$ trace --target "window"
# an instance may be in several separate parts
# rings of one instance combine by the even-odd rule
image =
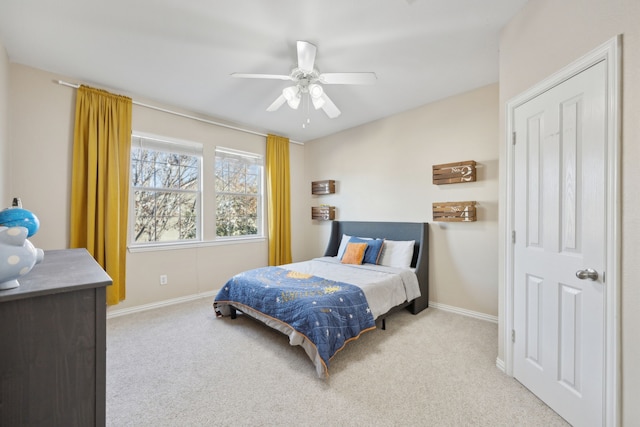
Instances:
[[[146,246],[198,243],[217,240],[243,239],[250,237],[263,237],[263,161],[261,155],[219,147],[208,147],[201,144],[134,132],[132,137],[131,160],[130,223],[129,237],[130,245],[142,249]]]
[[[133,135],[131,153],[131,194],[133,214],[130,239],[133,244],[164,242],[194,241],[200,239],[200,222],[202,145],[193,143],[164,140],[149,136]]]
[[[262,186],[263,166],[262,157],[257,155],[218,147],[215,151],[215,182],[216,204],[216,237],[262,236]]]

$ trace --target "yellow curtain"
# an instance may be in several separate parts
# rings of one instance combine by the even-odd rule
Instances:
[[[292,262],[291,247],[290,193],[289,143],[288,138],[268,134],[266,152],[266,171],[268,211],[269,265],[276,266]]]
[[[112,94],[102,90],[81,86],[77,92],[74,137],[71,196],[70,235],[70,247],[87,249],[113,280],[112,286],[107,287],[107,305],[113,305],[125,299],[126,250],[132,111],[132,99]]]

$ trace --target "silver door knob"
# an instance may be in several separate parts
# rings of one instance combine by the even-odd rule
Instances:
[[[582,280],[590,280],[595,281],[599,278],[598,272],[590,268],[582,270],[578,270],[576,273],[576,277]]]

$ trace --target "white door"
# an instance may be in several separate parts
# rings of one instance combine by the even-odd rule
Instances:
[[[514,217],[515,233],[513,278],[513,375],[522,383],[574,426],[603,426],[605,330],[606,200],[606,61],[602,61],[514,109],[515,144],[514,149]]]

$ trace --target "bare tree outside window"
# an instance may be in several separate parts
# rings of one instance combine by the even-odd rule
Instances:
[[[263,165],[262,156],[252,153],[219,147],[208,151],[199,143],[154,136],[149,134],[134,133],[132,137],[131,160],[131,202],[130,243],[134,246],[195,242],[220,238],[224,240],[263,235],[262,225],[263,221]],[[203,180],[202,163],[213,165],[214,179]],[[215,154],[210,163],[205,156]]]
[[[200,157],[153,148],[132,147],[131,158],[131,177],[135,216],[132,239],[134,243],[163,242],[189,240],[197,239],[198,207],[200,188]]]
[[[216,236],[221,237],[261,235],[261,219],[262,201],[261,197],[262,189],[262,161],[254,156],[245,156],[216,151],[215,171],[216,181]]]

